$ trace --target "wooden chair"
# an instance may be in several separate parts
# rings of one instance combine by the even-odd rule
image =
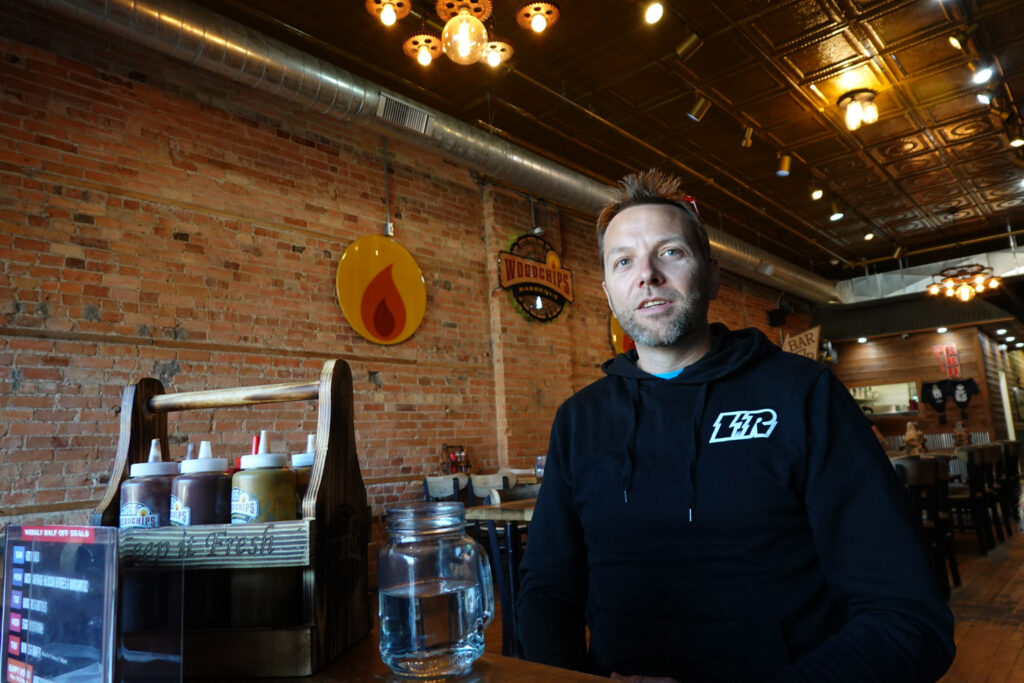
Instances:
[[[998,483],[997,468],[1001,468],[1002,450],[999,445],[991,443],[979,445],[985,488],[985,502],[992,520],[994,530],[1000,544],[1005,541],[1004,528],[1007,528],[1001,510]]]
[[[539,493],[540,487],[540,483],[534,483],[530,484],[521,484],[503,489],[492,489],[489,498],[488,503],[492,505],[510,501],[536,498]]]
[[[999,500],[1000,510],[1007,535],[1012,535],[1013,524],[1020,521],[1019,501],[1020,497],[1020,467],[1018,445],[1018,441],[1004,440],[995,443],[1000,449],[1000,456],[996,469],[996,493]]]
[[[952,516],[949,503],[949,466],[952,456],[947,454],[929,454],[935,461],[937,465],[936,470],[937,515],[934,520],[940,546],[944,553],[954,587],[959,587],[961,583],[954,542]]]
[[[989,548],[995,548],[992,521],[985,498],[984,473],[977,446],[957,447],[953,457],[960,462],[966,472],[966,487],[950,487],[949,500],[951,512],[956,516],[958,528],[964,530],[968,518],[978,538],[980,554],[985,555]]]
[[[440,501],[458,501],[465,502],[460,492],[466,490],[469,482],[469,476],[463,473],[456,474],[424,477],[423,483],[424,491],[424,500],[429,502]]]
[[[903,470],[902,480],[906,481],[906,488],[916,526],[927,549],[933,570],[933,575],[945,598],[949,599],[950,587],[946,572],[945,555],[934,519],[938,518],[937,465],[936,459],[926,456],[915,455],[896,458],[891,461],[897,471]]]

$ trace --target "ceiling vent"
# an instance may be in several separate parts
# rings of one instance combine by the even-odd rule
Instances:
[[[429,113],[411,106],[382,93],[379,99],[376,116],[402,128],[414,131],[423,135],[429,135],[434,119]]]

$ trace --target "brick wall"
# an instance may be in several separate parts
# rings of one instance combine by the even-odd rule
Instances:
[[[386,141],[391,209],[397,240],[416,257],[427,283],[427,313],[419,330],[405,343],[380,347],[355,334],[342,317],[335,293],[335,272],[343,250],[357,237],[380,233],[385,220],[384,141],[378,133],[311,115],[132,45],[121,44],[14,2],[0,1],[0,31],[0,412],[0,509],[21,519],[80,522],[104,489],[115,454],[120,393],[127,383],[154,375],[172,392],[313,379],[325,358],[344,357],[353,369],[358,450],[376,515],[387,504],[420,496],[418,477],[436,470],[441,442],[463,443],[478,470],[528,466],[546,447],[550,422],[558,403],[600,375],[599,364],[609,356],[608,317],[596,262],[592,221],[539,202],[536,220],[574,274],[577,298],[557,320],[545,324],[525,319],[497,286],[496,253],[531,227],[529,199],[508,189],[476,183],[470,169],[392,138]],[[300,450],[316,423],[315,404],[295,403],[255,408],[180,413],[170,416],[172,458],[182,458],[186,441],[212,438],[215,455],[240,455],[259,428],[271,429],[279,449]],[[775,308],[779,293],[729,275],[711,316],[734,327],[757,325],[777,341],[777,330],[768,327],[765,310]],[[788,332],[806,328],[808,316],[790,316]]]

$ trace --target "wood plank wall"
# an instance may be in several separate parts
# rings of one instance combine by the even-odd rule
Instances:
[[[1002,400],[999,379],[1000,370],[1005,373],[1007,384],[1010,389],[1010,400],[1011,412],[1018,408],[1011,388],[1022,386],[1022,376],[1021,372],[1024,367],[1023,354],[1015,351],[999,350],[997,341],[983,334],[979,334],[979,342],[981,346],[990,398],[990,409],[997,439],[1005,439],[1009,438],[1005,413]],[[1024,436],[1024,421],[1020,420],[1019,413],[1010,416],[1014,423],[1017,438]]]
[[[920,398],[922,383],[939,381],[946,378],[933,351],[934,346],[956,344],[959,354],[962,378],[973,378],[979,385],[980,393],[973,397],[967,408],[967,419],[962,418],[958,407],[950,400],[946,406],[947,425],[939,424],[939,414],[922,400],[918,416],[870,416],[884,436],[905,434],[907,421],[914,420],[925,434],[952,433],[956,420],[962,420],[968,432],[988,431],[991,439],[996,439],[991,410],[992,400],[987,380],[978,328],[972,327],[953,330],[945,334],[931,333],[914,333],[904,340],[899,335],[870,340],[866,343],[846,342],[837,344],[839,363],[833,371],[848,388],[863,386],[914,381]],[[997,393],[994,400],[1000,400]]]

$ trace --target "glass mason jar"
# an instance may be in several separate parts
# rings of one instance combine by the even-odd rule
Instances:
[[[407,676],[430,678],[465,673],[484,650],[484,630],[491,622],[494,611],[494,599],[489,562],[484,550],[464,533],[465,511],[463,504],[455,502],[432,502],[405,505],[387,509],[387,529],[391,539],[378,553],[378,569],[380,650],[383,661],[395,672]]]

